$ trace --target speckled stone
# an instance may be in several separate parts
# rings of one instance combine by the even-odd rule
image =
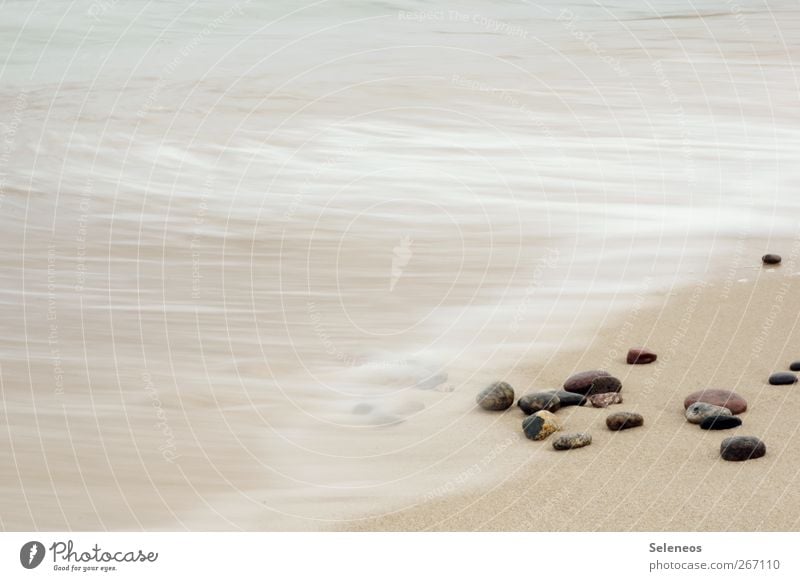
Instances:
[[[642,426],[644,422],[644,418],[641,414],[630,412],[617,412],[609,415],[606,419],[607,428],[613,431],[618,431]]]
[[[502,411],[507,409],[512,406],[515,398],[514,389],[507,382],[495,382],[480,392],[476,398],[476,403],[485,410],[496,411]]]
[[[561,429],[561,425],[555,415],[549,412],[543,410],[525,418],[522,423],[522,427],[526,437],[532,440],[541,440],[545,439],[553,433]]]
[[[688,422],[695,424],[700,424],[708,417],[725,415],[730,417],[733,413],[727,408],[702,402],[698,402],[693,404],[686,409],[685,416]]]
[[[742,461],[759,458],[766,454],[766,447],[763,441],[756,437],[748,436],[734,436],[723,440],[720,447],[720,454],[723,459],[729,461]]]
[[[628,353],[626,360],[628,364],[649,364],[655,362],[657,359],[657,354],[645,348],[631,348]]]
[[[569,450],[584,447],[590,445],[592,441],[592,436],[588,433],[571,433],[558,436],[553,442],[553,448],[560,451],[565,450]]]
[[[575,374],[569,377],[564,384],[564,390],[572,393],[576,393],[584,395],[588,392],[591,387],[594,380],[599,377],[610,376],[608,372],[600,370],[591,370]]]
[[[596,408],[606,408],[611,405],[619,404],[623,403],[623,399],[620,393],[601,393],[588,396],[588,398],[592,406]]]
[[[798,378],[795,374],[787,372],[778,372],[773,374],[769,378],[769,383],[772,385],[791,385],[798,382]]]
[[[517,402],[518,407],[526,414],[530,415],[538,411],[544,410],[552,412],[556,412],[561,406],[559,397],[552,392],[538,392],[536,393],[523,395]]]
[[[767,254],[762,257],[762,263],[769,265],[776,265],[781,263],[782,259],[780,255],[774,254]]]
[[[684,407],[687,408],[697,402],[701,402],[728,408],[734,415],[742,413],[747,410],[747,404],[746,400],[735,392],[718,389],[707,389],[694,392],[688,395],[684,401]]]
[[[743,421],[738,417],[731,415],[718,415],[708,417],[700,423],[700,428],[706,430],[718,430],[729,429],[741,426]]]

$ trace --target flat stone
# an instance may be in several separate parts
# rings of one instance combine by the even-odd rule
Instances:
[[[763,441],[756,437],[748,436],[734,436],[723,440],[720,447],[720,454],[723,459],[729,461],[743,461],[763,457],[766,453],[766,447]]]
[[[781,256],[776,254],[767,254],[762,257],[762,263],[769,265],[773,265],[780,264],[782,260]]]
[[[613,393],[621,391],[622,387],[622,383],[618,378],[610,376],[601,376],[593,380],[589,389],[585,395],[589,396],[597,394]]]
[[[516,403],[525,414],[530,415],[538,411],[544,410],[546,411],[555,412],[561,407],[560,398],[552,392],[540,392],[536,393],[523,395]]]
[[[631,348],[627,355],[627,364],[648,364],[657,361],[657,354],[645,348]]]
[[[702,402],[697,402],[686,408],[685,416],[688,422],[695,424],[701,424],[706,418],[714,416],[731,416],[732,412],[728,408],[714,405]]]
[[[580,394],[572,393],[562,390],[558,390],[553,392],[559,398],[561,407],[574,406],[584,406],[587,402],[586,397]]]
[[[507,382],[495,382],[481,391],[476,398],[476,402],[482,409],[493,411],[502,411],[508,409],[514,402],[515,396],[513,388]]]
[[[609,415],[606,419],[607,428],[613,431],[623,430],[642,426],[644,422],[644,418],[641,414],[630,412],[617,412]]]
[[[553,433],[561,429],[560,423],[553,413],[542,410],[537,412],[532,415],[525,418],[522,423],[522,427],[526,437],[532,440],[541,440],[545,439]]]
[[[553,442],[553,446],[555,450],[569,450],[584,447],[590,445],[592,441],[592,436],[588,433],[572,433],[558,436]]]
[[[742,420],[738,417],[731,415],[719,415],[707,417],[700,424],[700,428],[706,430],[718,430],[734,428],[742,425]]]
[[[792,373],[786,372],[778,372],[771,375],[768,382],[772,385],[789,385],[797,383],[798,379],[796,375]]]
[[[747,410],[747,403],[744,398],[732,391],[717,389],[707,389],[694,392],[688,395],[684,401],[684,407],[687,408],[697,402],[701,402],[728,408],[734,415],[742,413]]]
[[[790,366],[790,370],[793,371],[797,372],[800,371],[800,361],[794,361]]]
[[[620,393],[601,393],[599,394],[590,395],[588,398],[592,406],[596,408],[605,408],[611,405],[620,404],[624,402]]]
[[[563,386],[564,390],[572,393],[576,393],[584,395],[588,392],[591,387],[594,380],[599,377],[610,376],[608,372],[600,370],[591,370],[578,373],[571,376],[567,379]]]

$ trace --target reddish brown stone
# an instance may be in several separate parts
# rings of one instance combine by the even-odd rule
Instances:
[[[631,348],[627,355],[627,364],[649,364],[657,360],[657,354],[645,348]]]
[[[708,389],[695,392],[687,396],[684,401],[684,407],[687,408],[697,402],[702,402],[714,405],[728,408],[734,414],[739,414],[747,410],[747,403],[745,399],[734,392],[725,390],[715,389]]]
[[[573,393],[577,393],[585,395],[589,392],[595,379],[599,377],[606,377],[611,375],[608,372],[600,370],[591,370],[575,374],[568,378],[564,384],[564,390]]]

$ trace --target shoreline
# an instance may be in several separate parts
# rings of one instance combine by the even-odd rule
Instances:
[[[524,414],[514,405],[503,413],[471,409],[455,429],[463,439],[480,448],[479,460],[415,500],[411,498],[332,528],[351,531],[482,530],[505,531],[671,531],[800,530],[800,429],[795,427],[800,408],[795,386],[769,386],[768,377],[773,371],[787,370],[790,362],[800,359],[800,280],[791,260],[777,268],[760,268],[746,281],[721,278],[697,281],[668,295],[660,305],[651,303],[602,325],[583,350],[552,354],[543,364],[516,368],[506,379],[514,386],[517,398],[524,393],[559,388],[566,377],[580,370],[601,368],[622,379],[624,403],[606,409],[564,407],[556,413],[564,426],[562,433],[590,431],[595,441],[585,448],[557,453],[552,447],[553,436],[542,442],[527,441],[519,428]],[[741,428],[707,432],[685,421],[682,402],[685,395],[702,388],[730,389],[748,400]],[[756,435],[765,441],[768,453],[764,458],[733,464],[719,459],[719,442],[732,435]],[[645,416],[645,427],[614,433],[607,430],[604,421],[609,412],[634,411]],[[629,366],[624,360],[628,347],[648,346],[660,356],[654,364]],[[473,407],[478,385],[459,388],[461,405]]]

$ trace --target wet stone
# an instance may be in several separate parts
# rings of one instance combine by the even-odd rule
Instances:
[[[688,422],[695,424],[701,424],[706,418],[714,416],[731,416],[732,412],[727,408],[702,402],[697,402],[686,408],[685,416]]]
[[[743,421],[738,417],[731,415],[718,415],[708,417],[700,423],[700,428],[706,430],[718,430],[729,429],[741,426]]]
[[[694,392],[687,396],[684,401],[684,407],[687,408],[697,402],[701,402],[728,408],[734,415],[745,412],[747,408],[747,403],[745,399],[736,393],[731,391],[718,389],[707,389]]]
[[[560,398],[552,392],[539,392],[537,393],[523,395],[518,401],[517,405],[525,414],[530,415],[538,411],[544,410],[546,411],[555,412],[561,407]]]
[[[571,376],[567,379],[563,386],[564,390],[572,393],[576,393],[584,395],[588,392],[591,387],[594,380],[599,377],[610,376],[608,372],[600,370],[591,370],[578,373]]]
[[[774,254],[767,254],[762,257],[762,263],[769,265],[776,265],[781,263],[782,259],[780,255]]]
[[[748,436],[736,436],[724,439],[721,444],[720,449],[721,456],[724,460],[731,461],[743,461],[763,457],[766,453],[766,447],[763,441],[756,437]]]
[[[798,379],[796,375],[792,373],[786,372],[779,372],[771,375],[768,382],[772,385],[789,385],[797,383]]]
[[[593,380],[589,389],[586,395],[589,396],[596,394],[616,393],[622,390],[622,383],[618,378],[610,376],[601,376]]]
[[[568,450],[575,449],[587,446],[591,444],[592,438],[589,433],[571,433],[558,436],[553,442],[553,448],[556,450]]]
[[[562,390],[557,391],[553,392],[559,398],[561,407],[574,406],[581,406],[586,405],[587,401],[586,397],[580,394],[572,393]]]
[[[628,353],[626,360],[628,364],[648,364],[657,361],[657,354],[645,348],[631,348]]]
[[[618,431],[642,426],[644,422],[643,416],[637,413],[629,412],[617,412],[609,415],[606,419],[607,428],[613,431]]]
[[[794,361],[790,366],[790,370],[793,371],[797,372],[800,371],[800,361]]]
[[[513,404],[515,397],[513,388],[507,382],[495,382],[480,392],[476,398],[476,402],[482,409],[493,411],[500,411],[508,409]]]

